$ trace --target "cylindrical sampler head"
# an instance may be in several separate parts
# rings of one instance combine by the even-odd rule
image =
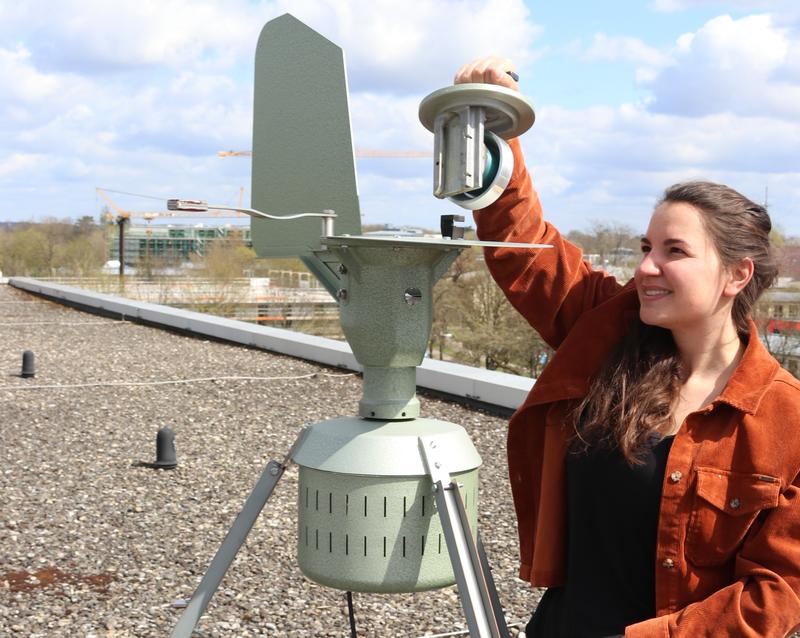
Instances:
[[[532,104],[518,92],[507,88],[488,84],[462,84],[443,88],[425,97],[418,108],[421,124],[434,133],[433,195],[441,199],[446,198],[467,209],[479,210],[494,202],[508,185],[513,168],[513,155],[505,140],[521,135],[534,123],[535,115]]]
[[[320,584],[344,590],[368,592],[410,592],[427,590],[452,585],[455,581],[440,518],[435,506],[432,482],[426,471],[419,447],[419,436],[435,437],[442,457],[453,480],[459,482],[473,536],[477,530],[478,472],[481,460],[464,429],[454,424],[428,419],[399,422],[386,422],[346,417],[312,425],[294,459],[300,467],[298,503],[298,561],[303,574]]]

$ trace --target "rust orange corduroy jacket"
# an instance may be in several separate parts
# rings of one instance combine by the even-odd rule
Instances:
[[[674,438],[665,473],[658,526],[655,571],[657,617],[626,628],[625,637],[784,637],[800,623],[800,383],[780,367],[761,344],[753,323],[743,358],[721,395],[706,407],[688,415]],[[480,239],[553,244],[553,248],[535,251],[509,248],[486,249],[486,259],[491,272],[512,303],[557,352],[511,420],[508,437],[508,463],[520,537],[521,577],[540,587],[565,584],[565,452],[570,429],[564,419],[567,403],[586,394],[589,380],[617,343],[638,311],[638,299],[632,284],[624,286],[602,271],[593,271],[580,252],[543,219],[541,206],[524,163],[518,140],[511,141],[516,166],[508,189],[495,204],[474,214]]]

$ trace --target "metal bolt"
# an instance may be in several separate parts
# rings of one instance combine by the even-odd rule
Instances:
[[[346,266],[344,264],[340,264],[338,268],[338,272],[341,274],[347,274],[348,270]]]
[[[670,481],[673,483],[677,483],[681,480],[682,476],[682,472],[678,470],[674,471],[670,474]]]
[[[411,305],[416,305],[422,301],[422,295],[421,291],[417,288],[411,288],[405,289],[404,293],[403,298],[406,304]]]
[[[739,498],[732,498],[729,504],[732,509],[737,509],[740,507],[741,503]]]
[[[668,569],[672,569],[674,566],[674,560],[670,558],[667,558],[662,562],[662,566]]]
[[[340,289],[338,290],[337,291],[337,298],[342,301],[346,301],[348,297],[348,293],[346,289]]]
[[[272,476],[276,476],[279,474],[279,470],[278,466],[274,465],[270,468],[270,473]]]

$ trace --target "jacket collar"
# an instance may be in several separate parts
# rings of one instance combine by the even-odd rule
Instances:
[[[779,363],[769,353],[760,339],[757,327],[751,318],[749,322],[749,329],[748,342],[741,360],[720,396],[714,401],[725,403],[747,414],[754,414],[780,367]]]

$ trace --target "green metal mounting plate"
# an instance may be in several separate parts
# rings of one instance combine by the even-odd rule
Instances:
[[[322,244],[330,246],[369,246],[378,247],[382,245],[389,247],[395,246],[402,247],[437,246],[449,249],[460,249],[473,246],[484,247],[530,248],[537,249],[552,248],[551,244],[537,244],[513,242],[454,239],[449,239],[433,237],[406,238],[400,237],[379,237],[336,235],[322,239]]]

